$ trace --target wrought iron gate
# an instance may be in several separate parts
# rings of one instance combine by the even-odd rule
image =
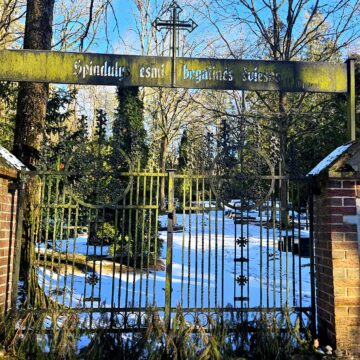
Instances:
[[[60,171],[44,171],[36,174],[41,191],[40,210],[34,230],[36,241],[35,259],[32,265],[38,277],[38,283],[48,297],[65,308],[91,314],[91,322],[101,313],[110,313],[121,330],[137,329],[143,326],[148,311],[157,311],[170,325],[171,315],[180,306],[187,318],[205,325],[208,315],[227,317],[234,314],[252,318],[261,312],[279,313],[286,310],[304,322],[314,322],[314,276],[312,222],[312,200],[311,187],[307,179],[293,179],[277,176],[271,164],[265,163],[267,169],[263,175],[253,175],[260,169],[255,167],[245,176],[238,163],[227,169],[215,162],[211,169],[202,175],[192,172],[180,174],[173,170],[163,173],[152,170],[128,170],[117,173],[117,186],[102,177],[85,178],[67,168]],[[280,198],[285,185],[287,198]],[[91,181],[95,190],[89,197]],[[167,208],[160,209],[163,199]]]

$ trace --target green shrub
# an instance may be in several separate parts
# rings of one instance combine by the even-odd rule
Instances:
[[[232,360],[249,359],[266,360],[304,359],[315,358],[310,335],[300,331],[300,321],[292,325],[288,313],[280,314],[278,321],[272,316],[263,315],[258,319],[248,321],[235,316],[229,320],[224,320],[222,314],[211,316],[203,315],[208,326],[201,326],[197,320],[189,322],[180,307],[172,320],[172,326],[170,331],[159,314],[151,309],[133,331],[126,334],[115,330],[122,330],[123,326],[117,317],[104,314],[97,320],[92,322],[93,326],[85,335],[89,337],[90,343],[79,351],[77,346],[78,338],[85,333],[79,331],[80,323],[78,315],[72,311],[51,310],[44,312],[29,311],[12,313],[0,319],[0,344],[8,353],[19,359],[82,360],[102,359],[139,360],[216,360],[225,359]],[[45,326],[50,330],[50,334],[44,332]],[[88,318],[82,325],[89,324]]]
[[[79,335],[78,329],[79,325],[79,319],[76,313],[69,311],[63,312],[57,309],[45,311],[28,310],[24,311],[12,311],[0,319],[0,343],[7,353],[17,359],[52,360],[71,360],[76,359],[77,343]],[[50,327],[50,333],[44,331],[46,326]]]

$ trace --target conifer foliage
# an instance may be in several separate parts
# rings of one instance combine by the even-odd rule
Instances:
[[[148,151],[146,143],[146,132],[144,128],[144,117],[143,112],[144,108],[142,100],[139,97],[139,87],[130,87],[128,88],[117,88],[118,106],[114,122],[113,131],[113,148],[122,149],[131,160],[138,160],[143,164],[145,163]]]

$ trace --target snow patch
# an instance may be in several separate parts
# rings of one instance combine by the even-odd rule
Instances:
[[[223,216],[222,210],[214,210],[204,214],[177,214],[178,225],[184,225],[185,233],[175,233],[173,239],[172,308],[180,304],[184,307],[213,308],[229,304],[238,305],[233,299],[242,294],[250,299],[248,305],[253,308],[267,307],[269,303],[284,307],[286,303],[305,306],[311,305],[311,292],[310,259],[297,256],[290,252],[279,252],[278,245],[280,230],[263,228],[256,224],[234,224],[233,220]],[[95,298],[93,306],[96,308],[102,306],[106,308],[114,307],[123,308],[153,306],[165,307],[165,286],[166,270],[133,272],[134,269],[115,271],[115,276],[97,268],[95,272],[100,280],[94,284],[86,280],[93,272],[90,266],[84,274],[79,271],[72,273],[70,256],[64,269],[57,273],[50,269],[39,268],[39,285],[44,286],[45,294],[68,307],[91,307],[90,296]],[[46,244],[65,254],[76,253],[86,255],[102,253],[100,247],[87,245],[87,236],[75,239],[66,239],[54,241],[48,240]],[[233,261],[242,255],[235,241],[242,234],[248,241],[248,247],[243,249],[243,256],[249,259],[241,272],[241,264]],[[243,273],[249,281],[243,288],[236,284],[235,279]],[[165,264],[166,248],[165,244],[160,257]],[[39,247],[39,252],[43,251],[46,247],[43,242]],[[47,257],[51,258],[51,248],[47,248]],[[166,232],[162,232],[163,239],[166,243]],[[301,230],[301,235],[305,235],[307,230]],[[164,221],[165,215],[159,218]],[[119,319],[124,315],[119,314]],[[289,231],[288,236],[293,233]]]
[[[2,158],[5,162],[5,163],[14,168],[18,170],[22,170],[21,169],[26,166],[18,159],[6,149],[1,146],[0,147],[0,158]]]
[[[313,176],[317,175],[330,165],[332,163],[348,149],[352,144],[353,143],[351,143],[340,146],[333,151],[326,157],[307,174]]]

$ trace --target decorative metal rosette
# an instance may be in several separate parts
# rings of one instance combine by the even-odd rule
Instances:
[[[211,188],[218,200],[227,206],[242,212],[257,208],[265,202],[270,196],[274,189],[275,183],[275,174],[273,165],[259,150],[248,147],[240,147],[227,152],[218,154],[214,160],[211,168],[210,179]]]
[[[92,273],[86,277],[86,282],[91,285],[94,286],[99,282],[99,277],[96,273]]]
[[[132,172],[136,164],[133,164],[127,155],[123,150],[118,149],[116,154],[111,153],[105,149],[98,150],[98,143],[79,145],[77,152],[71,154],[64,165],[64,183],[66,193],[73,197],[83,205],[105,205],[118,204],[126,195],[129,191],[133,180]]]
[[[247,245],[248,241],[249,240],[245,237],[240,237],[236,239],[236,244],[240,247],[245,247]]]
[[[244,275],[239,275],[236,279],[236,283],[237,281],[238,285],[242,286],[246,285],[248,281],[248,277],[247,277]]]

